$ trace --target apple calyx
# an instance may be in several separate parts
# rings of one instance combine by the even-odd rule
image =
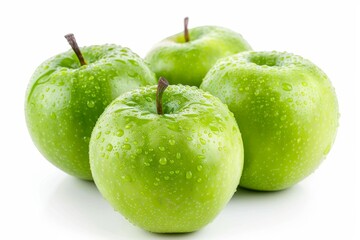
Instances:
[[[185,42],[189,42],[190,40],[190,38],[188,28],[188,23],[189,19],[190,18],[186,17],[184,19],[184,34]]]
[[[84,58],[76,41],[74,34],[70,33],[71,34],[66,34],[65,37],[73,50],[78,58],[81,65],[82,66],[87,64]]]
[[[163,77],[160,77],[158,83],[158,85],[156,95],[156,104],[157,112],[159,115],[163,115],[162,101],[162,97],[163,93],[168,86],[169,86],[169,82]]]

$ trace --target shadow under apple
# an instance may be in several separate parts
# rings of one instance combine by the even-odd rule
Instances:
[[[105,239],[117,239],[121,238],[132,239],[144,238],[149,239],[176,239],[191,238],[199,232],[182,234],[160,234],[148,232],[131,224],[119,213],[114,210],[101,195],[93,182],[81,180],[68,176],[59,181],[49,198],[45,209],[48,219],[61,227],[65,228],[71,232],[86,236],[89,235],[96,236],[100,236]]]
[[[81,180],[68,176],[59,182],[54,191],[50,196],[46,210],[47,211],[46,215],[53,221],[67,229],[72,229],[76,232],[81,234],[81,232],[89,232],[94,235],[99,235],[108,237],[112,236],[117,237],[124,235],[124,231],[130,233],[139,230],[127,222],[119,213],[115,212],[112,208],[101,195],[93,182]]]
[[[305,209],[307,204],[307,191],[300,184],[291,188],[281,191],[265,192],[248,190],[243,188],[238,188],[236,192],[226,207],[216,220],[216,224],[225,231],[232,231],[237,230],[237,235],[247,234],[258,231],[266,230],[266,228],[280,227],[281,225],[285,225],[302,217],[306,213]]]
[[[305,189],[298,185],[286,190],[274,192],[257,192],[239,188],[229,203],[221,213],[216,217],[214,221],[199,231],[194,233],[180,234],[156,234],[150,233],[132,225],[123,217],[119,213],[115,212],[98,191],[94,183],[67,176],[58,183],[55,187],[54,192],[50,195],[46,209],[46,214],[50,220],[64,228],[71,229],[76,233],[80,234],[84,233],[103,237],[107,239],[119,239],[119,237],[137,238],[142,237],[149,239],[178,239],[193,238],[197,236],[211,237],[218,236],[223,236],[228,234],[245,235],[255,231],[263,230],[267,228],[277,226],[295,219],[300,216],[307,202],[307,193]]]

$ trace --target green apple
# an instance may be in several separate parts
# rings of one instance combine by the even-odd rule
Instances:
[[[248,52],[235,55],[219,60],[204,78],[201,88],[220,98],[234,114],[242,134],[245,154],[243,175],[240,182],[240,186],[251,189],[268,191],[285,189],[297,183],[313,172],[319,165],[328,153],[334,141],[338,125],[338,102],[333,88],[326,74],[312,63],[295,54],[275,52]]]
[[[124,94],[112,102],[100,117],[93,131],[90,142],[90,161],[95,183],[103,196],[114,208],[125,216],[132,223],[146,230],[153,232],[189,232],[197,230],[209,223],[225,206],[236,190],[240,179],[243,163],[243,149],[241,137],[236,121],[226,105],[217,98],[194,87],[179,85],[170,85],[167,90],[163,93],[167,83],[162,77],[159,82],[158,92],[156,86],[144,87]]]
[[[74,50],[76,55],[72,50],[62,53],[47,60],[37,68],[31,79],[26,93],[25,108],[26,120],[29,132],[35,144],[44,157],[56,166],[71,175],[88,180],[92,179],[89,162],[88,147],[91,132],[98,118],[108,104],[122,93],[141,86],[157,83],[155,76],[139,56],[128,49],[117,45],[103,45],[84,47],[80,50],[73,35],[69,33],[66,37]]]
[[[251,50],[249,45],[240,34],[225,28],[213,26],[203,26],[187,30],[187,18],[185,18],[185,28],[184,33],[179,33],[165,39],[153,47],[153,48],[147,55],[145,59],[149,64],[152,71],[156,73],[158,77],[163,76],[167,78],[171,84],[181,84],[195,86],[199,86],[202,80],[208,71],[215,63],[218,59],[223,57],[244,51]]]

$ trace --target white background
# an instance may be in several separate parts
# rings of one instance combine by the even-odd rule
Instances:
[[[355,66],[360,67],[359,56],[359,30],[359,9],[354,1],[306,1],[247,1],[178,1],[68,1],[14,1],[0,1],[0,102],[1,106],[0,129],[0,239],[88,239],[248,239],[277,239],[360,239],[359,158],[359,99],[358,94],[360,77],[356,75]],[[98,192],[94,184],[78,180],[63,173],[45,160],[33,145],[26,128],[23,109],[26,86],[35,68],[44,60],[58,53],[68,50],[69,46],[63,36],[70,32],[75,33],[80,46],[96,44],[115,43],[129,47],[143,57],[153,44],[170,35],[182,31],[184,16],[190,16],[190,27],[205,25],[217,25],[227,27],[241,33],[256,50],[275,50],[292,52],[310,59],[327,73],[336,89],[340,106],[341,117],[336,142],[327,158],[315,173],[294,187],[285,191],[270,193],[239,191],[213,222],[196,233],[167,235],[151,234],[133,226],[111,208]]]

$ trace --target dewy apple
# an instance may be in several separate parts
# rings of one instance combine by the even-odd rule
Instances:
[[[127,48],[111,44],[78,48],[73,34],[65,35],[74,50],[71,50],[48,59],[37,68],[30,81],[26,94],[25,110],[26,120],[29,132],[35,144],[41,153],[53,164],[67,173],[82,179],[92,180],[90,169],[88,151],[88,144],[92,130],[98,118],[108,104],[121,94],[137,87],[156,84],[155,76],[140,57]]]
[[[176,85],[167,86],[168,82],[161,78],[158,87],[152,86],[140,88],[124,94],[112,102],[100,117],[93,131],[90,142],[90,161],[94,179],[99,190],[112,206],[134,224],[151,232],[189,232],[197,230],[209,223],[225,206],[236,190],[241,175],[243,163],[243,149],[241,137],[238,127],[233,115],[219,99],[195,87]]]
[[[325,73],[311,62],[293,54],[277,52],[245,52],[219,60],[207,74],[200,88],[220,98],[234,114],[242,134],[244,145],[245,157],[243,174],[239,184],[245,188],[268,191],[285,189],[297,183],[313,172],[319,165],[328,153],[334,141],[338,125],[338,104],[334,89]]]
[[[171,84],[179,84],[195,86],[199,86],[203,78],[211,67],[214,65],[217,60],[223,57],[244,51],[251,50],[250,46],[240,34],[225,28],[213,26],[203,26],[190,29],[187,28],[188,18],[185,18],[184,31],[175,35],[168,37],[153,47],[153,48],[147,55],[145,59],[149,64],[152,71],[156,73],[158,77],[163,76],[167,78]]]

